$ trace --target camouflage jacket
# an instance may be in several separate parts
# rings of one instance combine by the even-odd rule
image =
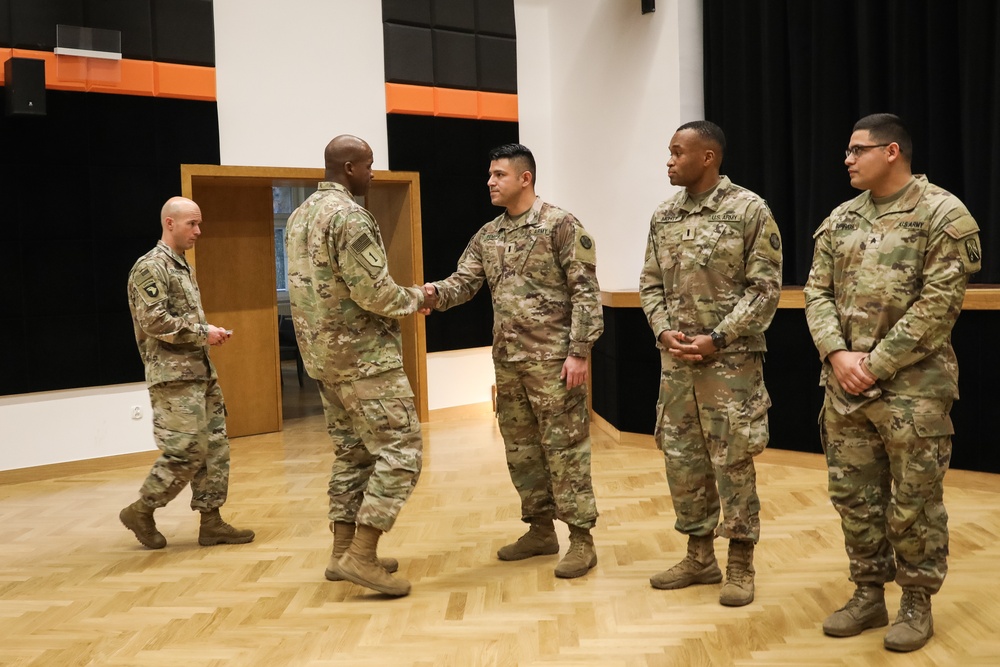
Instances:
[[[882,390],[908,395],[957,398],[957,360],[951,344],[951,331],[960,312],[969,276],[980,269],[981,257],[977,224],[960,200],[918,175],[902,196],[879,215],[868,191],[836,208],[816,231],[814,257],[805,291],[807,323],[824,365],[822,384],[832,375],[827,355],[838,350],[869,352],[868,366]]]
[[[699,205],[684,190],[659,205],[652,216],[644,266],[640,278],[640,301],[658,342],[661,332],[672,330],[691,336],[717,332],[725,337],[723,352],[765,351],[766,345],[764,335],[775,313],[780,296],[782,259],[780,233],[764,199],[724,177]]]
[[[474,235],[460,259],[456,272],[446,279],[434,283],[439,293],[438,310],[445,310],[470,300],[487,280],[492,294],[494,317],[493,359],[504,361],[549,360],[564,359],[568,356],[588,357],[593,344],[603,331],[603,314],[596,272],[596,249],[593,239],[573,215],[537,198],[527,216],[516,225],[506,212],[485,225]]]
[[[420,287],[401,287],[394,282],[388,271],[386,253],[378,225],[371,213],[357,203],[347,189],[338,183],[320,182],[318,190],[289,216],[286,228],[286,249],[288,257],[288,287],[294,324],[305,367],[311,377],[324,382],[337,383],[373,376],[402,366],[400,318],[415,312],[423,303],[424,293]]]
[[[203,380],[217,377],[208,354],[208,328],[193,270],[182,255],[178,255],[161,240],[152,250],[137,260],[128,276],[128,296],[136,340],[145,369],[146,382],[150,386],[169,381],[184,380]]]

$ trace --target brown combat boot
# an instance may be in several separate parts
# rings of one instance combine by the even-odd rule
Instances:
[[[140,499],[120,511],[119,517],[122,524],[131,531],[142,545],[151,549],[160,549],[166,546],[166,539],[156,528],[153,516],[154,508],[149,507]]]
[[[882,627],[888,625],[888,615],[884,599],[884,591],[883,586],[870,584],[859,584],[850,600],[843,607],[826,618],[823,624],[823,632],[829,636],[840,637],[848,637],[857,635],[867,629]]]
[[[360,523],[357,528],[351,545],[338,562],[337,566],[340,574],[344,579],[391,596],[400,597],[408,594],[411,587],[409,582],[403,579],[394,577],[381,566],[376,555],[377,544],[383,531]]]
[[[553,520],[533,520],[528,531],[515,542],[504,546],[498,550],[497,555],[500,560],[507,561],[520,560],[536,556],[557,554],[559,550],[558,540],[554,529]]]
[[[597,557],[592,536],[589,529],[570,525],[570,546],[568,552],[555,568],[555,576],[562,578],[575,578],[584,575],[597,564]]]
[[[903,591],[898,614],[892,626],[884,638],[884,647],[892,651],[905,652],[916,650],[924,646],[934,633],[930,595],[921,587],[903,587]]]
[[[727,606],[745,606],[754,600],[755,591],[754,580],[755,570],[753,564],[754,544],[753,540],[737,539],[731,539],[729,545],[726,574],[726,581],[720,591],[720,604]]]
[[[355,535],[356,525],[352,523],[340,522],[333,522],[331,526],[334,534],[334,541],[331,556],[325,571],[325,578],[330,581],[343,581],[344,579],[341,575],[337,564],[340,558],[348,549]],[[392,573],[397,572],[399,564],[395,558],[378,558],[379,562],[387,572]]]
[[[201,521],[198,541],[201,546],[208,546],[222,544],[242,544],[252,542],[256,534],[250,529],[237,529],[223,520],[217,508],[201,513]]]
[[[650,583],[654,588],[667,590],[683,588],[695,584],[711,584],[721,582],[722,574],[715,557],[713,543],[714,535],[698,536],[689,535],[686,557],[669,569],[654,575],[650,579]]]

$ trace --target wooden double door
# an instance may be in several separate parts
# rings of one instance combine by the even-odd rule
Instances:
[[[225,345],[211,350],[228,407],[227,427],[231,437],[278,431],[282,426],[275,241],[274,237],[273,186],[304,186],[314,188],[324,177],[323,169],[182,165],[182,194],[200,204],[204,222],[201,235],[195,248],[188,252],[188,259],[195,267],[208,322],[234,330],[234,337]],[[418,173],[377,171],[365,205],[376,217],[386,246],[391,276],[401,285],[423,284],[423,273]],[[415,402],[421,421],[427,421],[426,351],[424,321],[418,314],[402,320],[404,365],[415,394]]]

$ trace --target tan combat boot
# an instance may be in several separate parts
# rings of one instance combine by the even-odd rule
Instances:
[[[884,638],[884,645],[886,649],[902,652],[909,652],[923,647],[934,633],[930,595],[923,588],[915,587],[904,587],[902,595],[898,614],[892,626]]]
[[[720,591],[719,603],[726,606],[745,606],[754,600],[755,591],[754,580],[755,570],[753,564],[754,544],[753,540],[737,539],[731,539],[729,545],[726,574],[726,581]]]
[[[403,579],[394,577],[381,566],[376,555],[377,545],[382,531],[371,526],[361,524],[357,526],[353,541],[348,549],[338,562],[337,566],[340,574],[344,579],[388,595],[398,597],[407,595],[410,590],[410,583]]]
[[[340,522],[332,522],[331,527],[334,534],[334,541],[331,556],[325,571],[325,578],[330,581],[343,581],[344,579],[341,575],[337,564],[340,558],[348,549],[355,535],[356,525],[352,523]],[[398,561],[393,558],[379,558],[379,562],[388,573],[395,573],[398,569]]]
[[[888,625],[888,615],[884,599],[884,590],[881,585],[865,584],[859,584],[850,600],[843,607],[826,618],[823,624],[823,630],[825,634],[836,637],[848,637],[857,635],[867,629],[882,627]]]
[[[166,539],[156,528],[153,516],[154,508],[149,507],[140,499],[123,509],[119,515],[121,523],[132,532],[140,543],[147,548],[160,549],[166,546]]]
[[[559,549],[558,541],[552,519],[532,521],[529,530],[514,543],[503,546],[498,550],[497,555],[500,560],[509,561],[520,560],[536,556],[557,554]]]
[[[198,543],[203,546],[208,546],[222,544],[242,544],[252,542],[256,536],[252,530],[235,528],[222,519],[218,508],[202,512]]]
[[[669,569],[650,577],[650,583],[654,588],[667,590],[683,588],[695,584],[708,584],[717,583],[722,580],[722,574],[715,557],[713,544],[714,536],[696,536],[690,535],[688,540],[687,553],[684,559]]]
[[[555,569],[555,575],[560,578],[575,578],[584,575],[597,564],[597,557],[592,536],[589,529],[581,528],[570,524],[570,546],[568,552]]]

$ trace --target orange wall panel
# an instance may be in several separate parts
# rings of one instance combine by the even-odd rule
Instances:
[[[385,83],[386,95],[386,112],[419,115],[434,115],[435,107],[434,89],[431,87],[392,83]]]
[[[4,68],[4,64],[12,55],[12,49],[8,48],[0,48],[0,85],[4,85],[5,81]]]
[[[88,92],[92,92],[150,96],[154,95],[154,63],[150,61],[124,59],[120,61],[98,61],[90,63],[90,68],[88,74]]]
[[[86,68],[79,58],[72,58],[67,61],[58,62],[56,54],[50,52],[16,49],[12,49],[12,57],[19,58],[39,59],[45,61],[45,72],[46,88],[56,90],[79,91],[86,91]]]
[[[476,119],[479,114],[479,108],[477,92],[472,90],[464,90],[435,87],[434,91],[435,105],[435,116],[443,116]]]
[[[154,62],[154,95],[160,97],[168,97],[210,101],[216,101],[216,90],[215,69],[211,67],[194,66]]]
[[[508,94],[484,92],[479,92],[479,118],[486,120],[510,121],[514,122],[518,121],[518,100],[516,94]]]

